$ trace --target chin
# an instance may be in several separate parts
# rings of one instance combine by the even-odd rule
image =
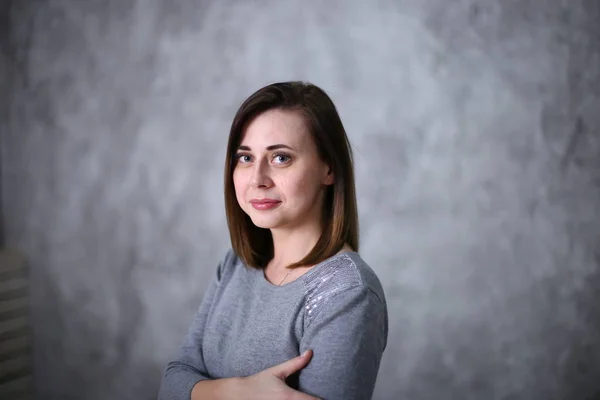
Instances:
[[[279,225],[279,221],[272,218],[264,218],[256,217],[252,218],[251,216],[251,219],[254,224],[255,225],[260,228],[267,229],[271,229],[276,227]]]
[[[260,228],[267,229],[271,229],[277,226],[278,226],[279,218],[273,218],[273,216],[257,215],[253,213],[250,213],[249,216],[254,225]]]

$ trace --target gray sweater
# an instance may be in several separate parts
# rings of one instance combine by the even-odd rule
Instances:
[[[199,309],[177,353],[165,369],[158,400],[189,400],[192,387],[200,380],[250,376],[299,355],[310,348],[315,353],[309,364],[298,373],[289,378],[287,382],[293,388],[323,399],[371,399],[382,355],[387,343],[388,325],[387,307],[382,287],[375,273],[356,252],[341,253],[318,264],[296,280],[278,287],[266,280],[263,271],[248,267],[230,250],[217,269],[216,277],[207,290]]]

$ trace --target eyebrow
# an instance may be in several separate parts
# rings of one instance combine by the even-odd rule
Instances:
[[[284,144],[275,144],[267,147],[266,149],[270,151],[279,149],[284,148],[291,150],[295,150],[292,148]],[[251,151],[251,148],[249,146],[245,146],[243,145],[238,147],[238,150],[249,151]]]

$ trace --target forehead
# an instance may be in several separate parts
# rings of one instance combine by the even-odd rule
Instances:
[[[279,110],[268,110],[254,118],[247,127],[242,138],[241,145],[246,145],[252,148],[257,147],[266,147],[273,144],[285,144],[297,147],[303,147],[310,143],[311,138],[305,123],[304,119],[299,112]]]

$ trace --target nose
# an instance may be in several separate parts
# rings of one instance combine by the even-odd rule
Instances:
[[[255,188],[267,188],[272,186],[272,181],[269,175],[269,169],[267,164],[267,160],[261,160],[260,162],[256,162],[252,168],[253,168],[251,179],[251,185]]]

